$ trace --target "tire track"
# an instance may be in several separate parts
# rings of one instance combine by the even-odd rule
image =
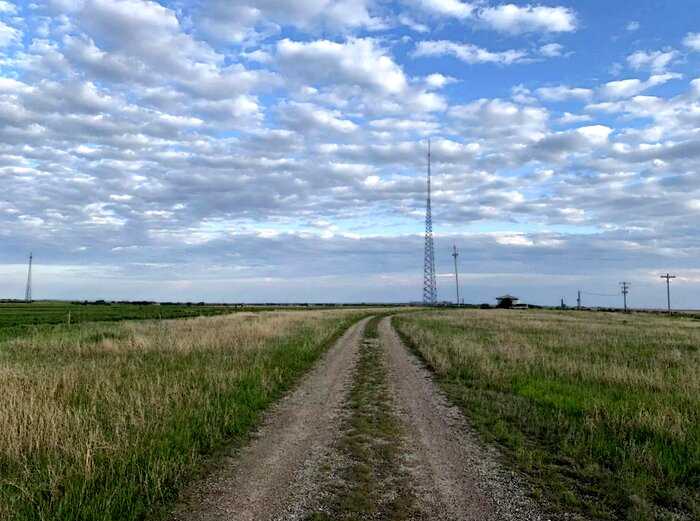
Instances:
[[[405,426],[408,453],[407,458],[414,463],[409,469],[413,479],[415,493],[423,511],[429,519],[449,521],[544,520],[548,518],[524,492],[525,488],[521,480],[513,473],[505,469],[498,463],[495,449],[484,448],[478,441],[461,412],[455,407],[450,405],[434,384],[430,373],[414,355],[410,354],[391,325],[390,318],[384,318],[379,327],[381,341],[387,353],[389,380],[395,399],[397,414]]]
[[[171,518],[174,521],[209,521],[218,520],[239,521],[263,521],[300,519],[308,512],[314,509],[314,504],[322,499],[317,496],[323,480],[327,478],[323,469],[328,469],[339,434],[339,424],[345,397],[352,379],[367,318],[350,327],[326,354],[295,391],[280,401],[269,413],[252,442],[237,454],[231,455],[220,469],[195,486],[186,496]]]

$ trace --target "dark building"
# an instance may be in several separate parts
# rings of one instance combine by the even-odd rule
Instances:
[[[519,299],[517,297],[507,294],[496,298],[497,302],[497,308],[508,309],[512,309],[515,304]]]

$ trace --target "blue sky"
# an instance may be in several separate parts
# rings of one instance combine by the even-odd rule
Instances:
[[[591,293],[616,293],[619,280],[631,280],[634,305],[662,307],[665,295],[660,273],[675,271],[674,300],[679,307],[698,307],[700,183],[700,5],[695,1],[517,2],[446,0],[227,0],[157,2],[140,0],[51,0],[35,4],[0,0],[0,292],[7,297],[22,296],[27,253],[36,252],[36,297],[243,301],[406,301],[420,298],[426,140],[434,142],[434,215],[440,298],[453,298],[450,249],[455,242],[461,250],[462,293],[469,302],[492,302],[496,295],[510,291],[533,303],[573,302],[578,288]],[[589,304],[619,304],[618,299],[590,296]]]

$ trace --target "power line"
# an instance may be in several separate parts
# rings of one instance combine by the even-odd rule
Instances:
[[[667,291],[667,304],[668,312],[670,315],[671,311],[670,290],[670,280],[676,278],[676,276],[675,275],[671,275],[668,273],[664,275],[659,276],[661,277],[659,278],[666,279]]]
[[[431,199],[431,147],[430,140],[428,140],[428,153],[427,157],[428,161],[427,170],[427,193],[425,223],[424,258],[423,302],[425,305],[432,306],[436,305],[437,301],[437,294],[435,270],[434,247],[432,224]]]

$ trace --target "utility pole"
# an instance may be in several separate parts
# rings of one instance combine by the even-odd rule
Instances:
[[[629,292],[629,288],[631,284],[632,283],[626,282],[620,282],[621,290],[623,296],[624,302],[624,313],[628,312],[627,303],[627,295]]]
[[[27,283],[25,293],[25,300],[28,304],[32,302],[32,267],[33,255],[30,251],[28,270]]]
[[[581,310],[581,290],[578,290],[577,299],[577,309],[580,310]]]
[[[456,283],[456,302],[459,307],[460,304],[459,284],[458,273],[458,268],[457,259],[459,254],[455,244],[453,244],[453,251],[452,255],[454,259],[455,285]]]
[[[668,273],[664,275],[659,276],[661,277],[659,278],[666,279],[667,291],[667,306],[668,312],[670,315],[671,311],[670,290],[670,280],[676,278],[676,276],[675,275],[671,275]]]

